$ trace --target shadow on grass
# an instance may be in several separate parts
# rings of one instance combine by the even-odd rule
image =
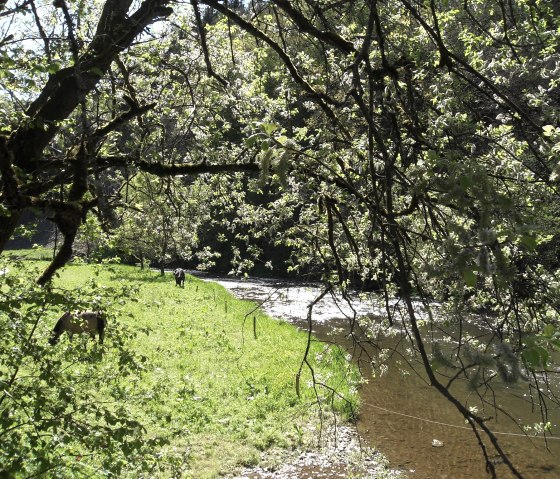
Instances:
[[[163,276],[159,273],[147,270],[137,269],[139,270],[125,271],[122,270],[112,271],[111,276],[111,280],[125,280],[133,282],[141,281],[151,283],[167,283],[165,282],[175,283],[172,275],[167,274]]]
[[[24,260],[29,261],[52,261],[52,253],[48,252],[31,250],[5,250],[2,254],[2,256],[11,261],[20,261]]]

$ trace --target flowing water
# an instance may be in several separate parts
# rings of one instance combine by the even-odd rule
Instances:
[[[313,312],[313,332],[319,339],[333,341],[349,349],[368,380],[360,389],[361,411],[357,425],[359,434],[368,444],[381,450],[388,458],[392,467],[406,471],[410,477],[418,479],[434,479],[479,478],[488,477],[481,449],[476,437],[454,405],[428,384],[419,364],[410,364],[406,367],[389,367],[385,374],[373,376],[370,359],[362,360],[370,355],[376,363],[376,352],[369,348],[358,357],[355,344],[348,339],[349,324],[355,310],[357,316],[383,316],[385,310],[372,300],[353,298],[352,307],[331,297],[327,297],[315,305]],[[457,382],[452,391],[464,405],[476,407],[486,417],[491,417],[486,424],[497,436],[500,445],[524,479],[547,479],[560,478],[560,409],[552,409],[548,411],[554,437],[550,438],[546,446],[541,437],[526,437],[512,419],[525,424],[533,424],[542,421],[540,414],[531,404],[526,385],[521,381],[513,385],[495,388],[493,400],[506,411],[510,411],[513,418],[489,405],[482,411],[476,394],[469,390],[464,383]],[[302,328],[307,328],[307,308],[320,292],[320,285],[267,280],[252,280],[244,281],[215,277],[207,279],[220,283],[239,297],[261,303],[264,310],[272,316],[289,321]],[[499,479],[514,477],[490,446],[487,451],[492,458]],[[379,338],[383,346],[402,351],[408,346],[400,335],[401,345],[396,345],[397,338]],[[473,334],[482,334],[475,324],[470,324]],[[419,316],[423,316],[422,308],[416,304]],[[390,363],[403,358],[396,354]]]

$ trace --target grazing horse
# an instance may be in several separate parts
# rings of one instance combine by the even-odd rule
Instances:
[[[68,312],[63,314],[57,322],[53,330],[51,339],[49,341],[50,345],[55,345],[64,331],[68,332],[71,341],[74,333],[82,333],[87,332],[94,340],[96,331],[99,336],[99,343],[103,345],[104,332],[106,324],[105,316],[102,312],[82,311]]]
[[[185,272],[182,268],[178,268],[174,270],[174,275],[176,283],[176,285],[183,287],[184,287],[185,279]]]

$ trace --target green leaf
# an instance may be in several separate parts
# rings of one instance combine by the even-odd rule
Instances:
[[[467,286],[473,287],[476,285],[477,277],[475,271],[471,270],[465,270],[463,274],[463,278]]]
[[[100,77],[102,77],[104,76],[104,72],[98,67],[92,67],[89,71],[89,72],[94,74]]]
[[[543,332],[543,336],[547,338],[551,338],[553,337],[555,332],[556,332],[556,328],[551,324],[548,324],[544,327]]]
[[[534,369],[538,367],[546,367],[549,357],[549,352],[544,348],[540,346],[533,346],[527,349],[522,352],[522,357],[528,364],[530,368]]]
[[[542,363],[541,363],[543,367],[546,367],[549,357],[549,353],[545,348],[541,347],[537,347],[537,350],[541,359]]]
[[[543,128],[543,135],[549,137],[550,137],[555,133],[556,129],[553,125],[545,125]]]
[[[247,148],[250,148],[254,146],[261,136],[260,132],[245,139],[244,143]]]
[[[59,63],[58,63],[55,62],[48,65],[47,68],[48,73],[53,74],[60,70],[61,66]]]
[[[472,179],[471,177],[466,175],[462,175],[460,178],[460,185],[463,191],[465,191],[469,188],[468,187],[472,185]]]
[[[530,251],[534,251],[535,250],[537,245],[537,241],[535,237],[527,235],[523,235],[520,239],[521,243]]]
[[[525,350],[522,353],[522,357],[528,364],[530,366],[533,368],[537,366],[538,366],[539,359],[539,355],[537,351],[533,348]]]
[[[511,197],[503,194],[498,194],[498,205],[503,208],[507,210],[511,209],[513,206],[513,201]]]
[[[275,124],[267,123],[262,123],[259,125],[261,129],[265,134],[270,136],[273,132],[279,128],[279,126]]]
[[[427,151],[427,158],[433,162],[437,162],[439,160],[439,156],[437,152],[435,150],[431,150],[431,149]]]
[[[523,341],[523,344],[529,348],[533,347],[536,343],[537,341],[537,337],[533,335],[532,335],[525,337]]]

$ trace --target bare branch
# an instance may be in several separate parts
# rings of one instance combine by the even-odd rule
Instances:
[[[282,9],[298,27],[301,32],[307,33],[318,39],[327,43],[335,47],[339,50],[346,54],[357,53],[351,41],[346,40],[336,33],[329,31],[322,31],[317,28],[300,12],[293,7],[291,2],[284,0],[273,0],[273,3]]]
[[[215,72],[212,66],[211,62],[206,38],[206,34],[202,20],[199,7],[197,0],[191,0],[191,4],[193,8],[195,16],[195,20],[200,39],[200,42],[204,57],[205,62],[207,67],[208,75],[214,78],[220,82],[223,86],[227,87],[229,83],[225,79]]]

